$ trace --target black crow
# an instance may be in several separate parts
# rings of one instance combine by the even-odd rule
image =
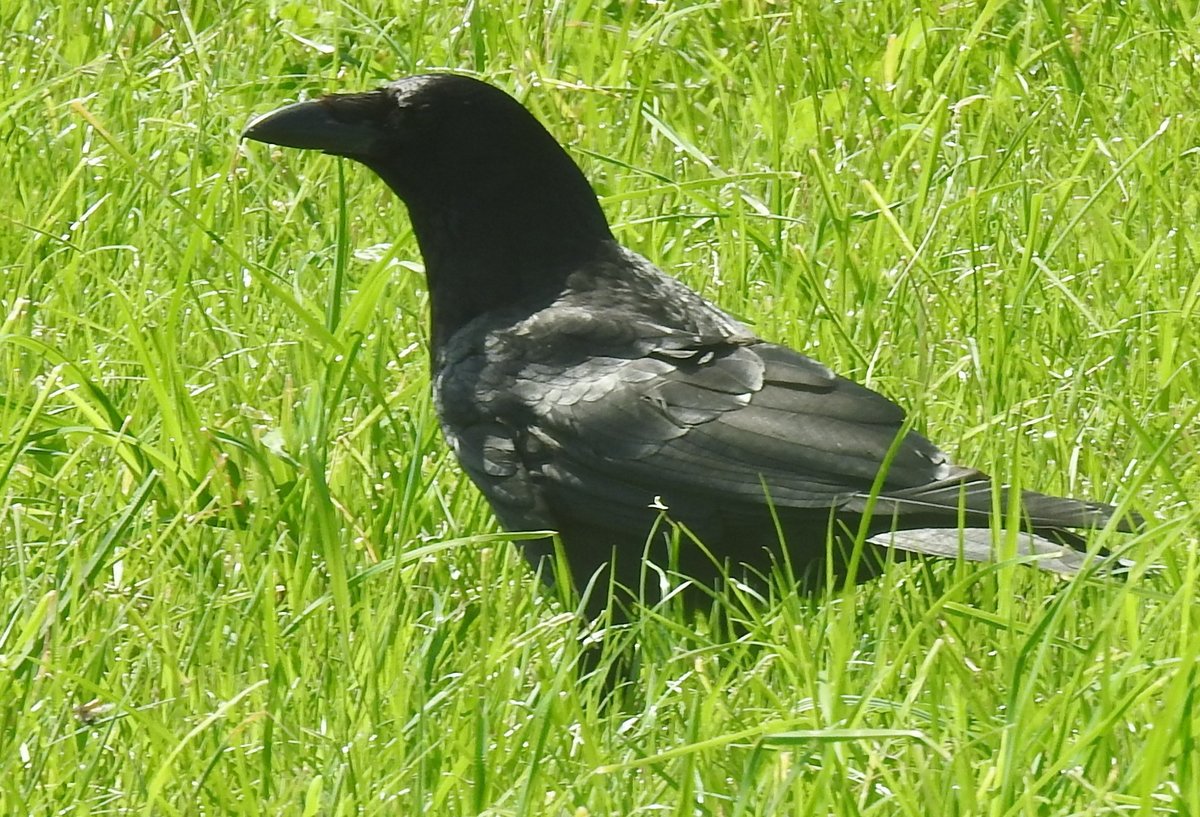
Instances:
[[[447,73],[407,77],[370,92],[334,95],[285,107],[255,120],[243,134],[250,140],[344,156],[370,167],[406,204],[424,262],[431,303],[434,398],[445,438],[504,526],[513,531],[557,530],[574,580],[582,587],[598,574],[625,588],[642,589],[644,555],[707,584],[739,564],[760,572],[786,551],[789,564],[802,572],[865,538],[867,551],[893,550],[979,560],[993,558],[993,513],[1009,519],[1007,493],[979,470],[952,464],[937,447],[907,427],[901,407],[791,349],[763,340],[743,324],[614,240],[594,192],[576,164],[536,119],[507,93],[476,79]],[[1129,532],[1140,522],[1135,515],[1115,519],[1112,506],[1022,491],[1018,550],[1049,570],[1072,573],[1084,564],[1083,540],[1067,529],[1106,526]],[[554,552],[549,539],[521,543],[535,565]],[[687,531],[668,544],[668,530]],[[608,594],[603,586],[594,596],[602,605]]]

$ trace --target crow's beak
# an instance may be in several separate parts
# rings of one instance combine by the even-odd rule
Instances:
[[[297,103],[263,115],[252,121],[241,134],[241,138],[292,148],[318,150],[344,156],[363,156],[369,154],[379,135],[378,130],[366,121],[335,116],[335,110],[339,105],[339,97],[333,96],[316,100]]]

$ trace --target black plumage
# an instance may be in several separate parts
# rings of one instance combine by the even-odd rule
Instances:
[[[648,540],[652,559],[665,559],[665,536],[647,537],[664,512],[704,543],[704,548],[685,538],[676,563],[684,574],[711,583],[727,564],[767,568],[785,541],[791,565],[803,570],[822,563],[831,542],[866,532],[869,547],[982,560],[992,557],[991,516],[1009,500],[985,473],[950,463],[936,446],[908,428],[898,405],[795,351],[769,342],[614,240],[593,191],[577,166],[535,118],[505,92],[458,74],[434,74],[403,79],[369,93],[330,96],[289,106],[252,122],[245,138],[344,156],[368,165],[405,201],[424,260],[431,297],[434,395],[445,438],[508,530],[558,530],[576,582],[583,587],[604,565],[614,565],[617,584],[636,588]],[[1107,526],[1130,532],[1140,522],[1134,515],[1114,520],[1114,507],[1022,491],[1021,553],[1037,554],[1042,567],[1069,573],[1083,565],[1082,540],[1068,529]],[[522,544],[535,563],[552,551],[548,540]]]

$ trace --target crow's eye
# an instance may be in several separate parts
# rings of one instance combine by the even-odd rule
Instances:
[[[417,101],[402,101],[394,107],[393,122],[400,131],[410,136],[430,132],[435,128],[437,117],[436,113],[430,104]]]

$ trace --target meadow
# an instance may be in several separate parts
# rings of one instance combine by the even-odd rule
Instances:
[[[0,815],[925,815],[1200,814],[1200,231],[1200,5],[1195,0],[735,2],[220,2],[15,3],[0,7]],[[1030,488],[1111,502],[1148,518],[1137,535],[1097,532],[1092,541],[1137,563],[1124,581],[1086,574],[1070,582],[1015,564],[900,563],[866,584],[800,593],[781,574],[764,595],[736,589],[713,603],[739,622],[733,634],[669,602],[605,636],[601,663],[637,648],[636,677],[615,701],[600,675],[581,680],[575,667],[591,636],[569,593],[540,585],[442,443],[430,399],[425,287],[416,243],[400,202],[364,168],[331,157],[238,142],[252,116],[322,92],[368,89],[405,74],[448,69],[474,74],[515,93],[568,149],[592,181],[618,237],[772,339],[798,348],[899,401],[953,457]]]

